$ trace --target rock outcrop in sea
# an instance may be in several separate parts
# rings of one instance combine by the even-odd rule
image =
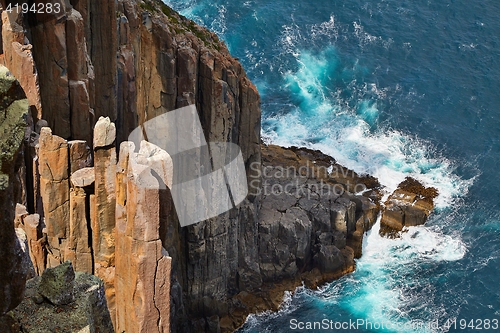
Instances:
[[[264,145],[260,138],[260,96],[242,67],[216,35],[176,13],[160,1],[110,0],[56,0],[62,11],[48,15],[2,10],[2,49],[0,74],[1,104],[0,143],[2,155],[0,161],[0,263],[0,327],[34,331],[26,315],[35,313],[52,318],[47,331],[61,326],[58,311],[75,318],[75,327],[104,332],[231,332],[241,325],[249,313],[279,308],[285,290],[292,290],[303,282],[312,288],[354,270],[356,258],[361,256],[363,234],[373,226],[380,210],[381,186],[375,178],[357,174],[337,164],[334,159],[315,150]],[[236,143],[241,149],[250,193],[242,203],[226,213],[187,227],[180,226],[169,188],[173,172],[167,152],[147,141],[131,142],[127,138],[136,127],[166,112],[195,104],[207,142]],[[413,207],[424,207],[425,219],[433,209],[425,198],[415,195],[401,205],[394,195],[384,211],[383,222],[398,231],[423,219]],[[399,209],[406,213],[401,221],[391,217],[390,212]],[[83,312],[70,310],[76,303]],[[81,332],[68,326],[63,331]],[[223,165],[225,161],[213,161],[213,165]]]

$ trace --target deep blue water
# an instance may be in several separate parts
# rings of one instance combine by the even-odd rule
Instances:
[[[287,298],[280,312],[250,316],[241,332],[307,332],[291,329],[290,320],[305,321],[332,320],[336,322],[362,319],[373,324],[390,324],[393,328],[379,329],[363,326],[362,332],[448,332],[442,325],[449,319],[458,323],[448,331],[471,332],[471,326],[460,331],[462,320],[480,321],[491,320],[490,331],[494,331],[494,320],[500,320],[500,144],[500,0],[487,0],[474,2],[462,0],[394,1],[331,1],[265,0],[243,1],[209,0],[189,1],[165,1],[186,16],[217,32],[227,43],[233,55],[240,59],[262,96],[263,125],[262,134],[266,141],[284,145],[299,145],[317,148],[329,153],[346,166],[377,176],[390,191],[406,176],[410,175],[439,189],[438,209],[426,226],[414,228],[400,240],[381,239],[375,230],[365,240],[364,255],[358,262],[357,271],[315,292],[300,287],[295,294]],[[403,325],[418,322],[433,323],[437,321],[440,328],[403,329]],[[344,332],[357,330],[339,329]]]

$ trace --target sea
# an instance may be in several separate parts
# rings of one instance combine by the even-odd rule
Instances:
[[[239,58],[251,80],[256,84],[262,98],[262,137],[265,142],[287,146],[294,145],[318,149],[332,156],[340,163],[360,173],[368,173],[377,177],[389,194],[407,175],[439,190],[435,211],[425,226],[414,227],[397,240],[378,236],[378,224],[365,236],[362,259],[357,260],[357,271],[315,290],[300,287],[293,293],[288,293],[279,311],[252,314],[238,332],[500,332],[500,0],[390,0],[310,1],[288,0],[164,0],[167,4],[189,18],[217,33],[227,44],[232,55]]]

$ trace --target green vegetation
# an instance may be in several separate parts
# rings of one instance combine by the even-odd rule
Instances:
[[[149,2],[147,1],[145,1],[139,4],[142,9],[149,11],[153,13],[158,12],[158,9],[153,5]]]
[[[206,47],[209,47],[221,51],[220,42],[217,36],[212,35],[209,31],[198,26],[194,21],[190,20],[176,12],[160,0],[144,0],[138,5],[143,9],[153,13],[159,13],[158,4],[161,9],[161,12],[166,16],[171,24],[171,28],[178,34],[180,34],[188,31],[192,33],[204,43]]]

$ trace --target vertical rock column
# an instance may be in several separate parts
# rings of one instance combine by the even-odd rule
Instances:
[[[82,272],[93,273],[93,263],[91,243],[91,236],[89,232],[90,221],[88,219],[90,210],[87,195],[89,189],[94,183],[95,176],[94,173],[94,168],[84,168],[77,171],[71,175],[71,181],[72,187],[70,191],[70,222],[68,239],[65,256],[65,260],[71,260],[76,270]]]
[[[138,162],[148,164],[148,156],[134,153],[134,143],[124,142],[121,146],[117,177],[117,209],[116,252],[116,288],[120,291],[117,295],[116,306],[116,331],[121,332],[156,333],[169,332],[170,326],[170,287],[171,259],[162,245],[159,234],[160,226],[160,201],[159,180],[152,175],[151,168]],[[160,175],[165,173],[155,169],[156,173]]]
[[[115,299],[114,279],[115,273],[115,215],[116,197],[115,188],[116,166],[116,151],[115,147],[116,131],[115,125],[111,122],[109,118],[100,117],[94,129],[94,139],[93,143],[94,149],[95,194],[91,197],[90,202],[92,238],[92,244],[94,256],[95,274],[103,280],[105,284],[106,295],[112,319],[114,319]]]
[[[69,151],[67,141],[60,137],[53,135],[50,128],[46,127],[41,129],[39,144],[39,160],[38,165],[40,177],[40,192],[42,197],[44,218],[47,231],[48,248],[47,267],[54,267],[63,262],[64,250],[66,243],[67,234],[70,217],[70,197],[69,174]]]
[[[70,208],[69,232],[65,255],[65,260],[71,260],[76,271],[93,273],[92,236],[90,232],[90,208],[89,195],[93,192],[93,188],[95,177],[94,169],[92,166],[92,158],[90,149],[85,141],[76,140],[68,142],[69,147],[70,173],[71,171]]]

